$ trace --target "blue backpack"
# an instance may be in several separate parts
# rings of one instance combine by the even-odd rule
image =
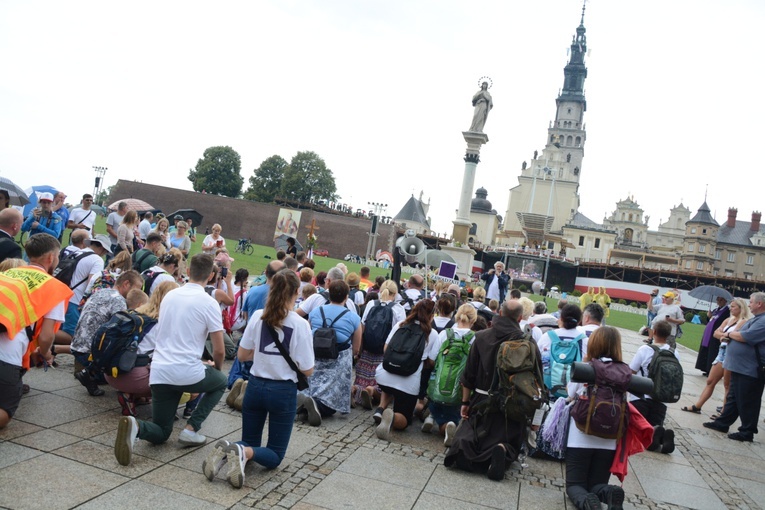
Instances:
[[[567,385],[571,379],[571,374],[573,363],[582,360],[582,342],[586,334],[579,334],[575,339],[562,339],[552,330],[547,333],[551,340],[550,355],[549,363],[545,368],[544,375],[545,383],[552,397],[565,397],[568,395],[567,390]]]

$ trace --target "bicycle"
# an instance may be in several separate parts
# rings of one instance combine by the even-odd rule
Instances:
[[[248,255],[252,255],[254,252],[254,248],[251,242],[251,238],[243,239],[240,239],[236,248],[235,247],[235,252],[239,252]]]

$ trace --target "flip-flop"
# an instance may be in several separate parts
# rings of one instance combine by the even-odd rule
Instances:
[[[694,405],[693,405],[689,407],[685,406],[681,408],[682,411],[689,412],[697,414],[701,414],[701,408],[698,408]]]

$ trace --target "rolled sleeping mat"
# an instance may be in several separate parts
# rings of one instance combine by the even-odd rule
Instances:
[[[586,362],[574,362],[573,366],[571,379],[573,382],[586,383],[594,382],[595,378],[595,373],[592,365]],[[633,374],[628,389],[630,393],[637,395],[650,394],[653,389],[653,382],[651,379]]]

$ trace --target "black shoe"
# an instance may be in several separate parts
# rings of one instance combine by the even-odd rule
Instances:
[[[624,491],[621,487],[615,486],[611,486],[609,492],[607,501],[606,501],[608,510],[623,510],[623,504],[625,497]]]
[[[655,426],[654,431],[652,443],[648,446],[647,450],[652,451],[659,451],[661,447],[665,433],[665,429],[661,426]]]
[[[753,442],[753,436],[747,435],[740,432],[736,432],[734,433],[728,434],[727,438],[734,440],[742,442]]]
[[[31,388],[30,387],[28,384],[22,384],[22,392],[23,394],[27,394],[29,393]]]
[[[379,425],[382,419],[383,409],[382,407],[377,407],[373,415],[373,419],[375,423]]]
[[[601,502],[596,494],[592,493],[588,493],[585,498],[583,505],[583,510],[602,510]]]
[[[724,406],[718,406],[716,409],[717,414],[722,413],[723,407]]]
[[[87,390],[91,396],[101,396],[105,394],[104,390],[100,389],[97,384],[92,378],[90,374],[86,368],[80,371],[75,373],[74,376]]]
[[[720,425],[715,421],[710,421],[712,422],[707,422],[703,423],[703,427],[714,430],[719,432],[726,433],[728,432],[729,427],[721,425]]]
[[[675,435],[674,430],[665,430],[665,431],[661,447],[661,453],[668,454],[672,453],[675,449],[674,439]]]
[[[505,449],[498,445],[492,450],[491,458],[491,462],[487,472],[488,478],[495,481],[500,481],[504,479],[506,463]]]

